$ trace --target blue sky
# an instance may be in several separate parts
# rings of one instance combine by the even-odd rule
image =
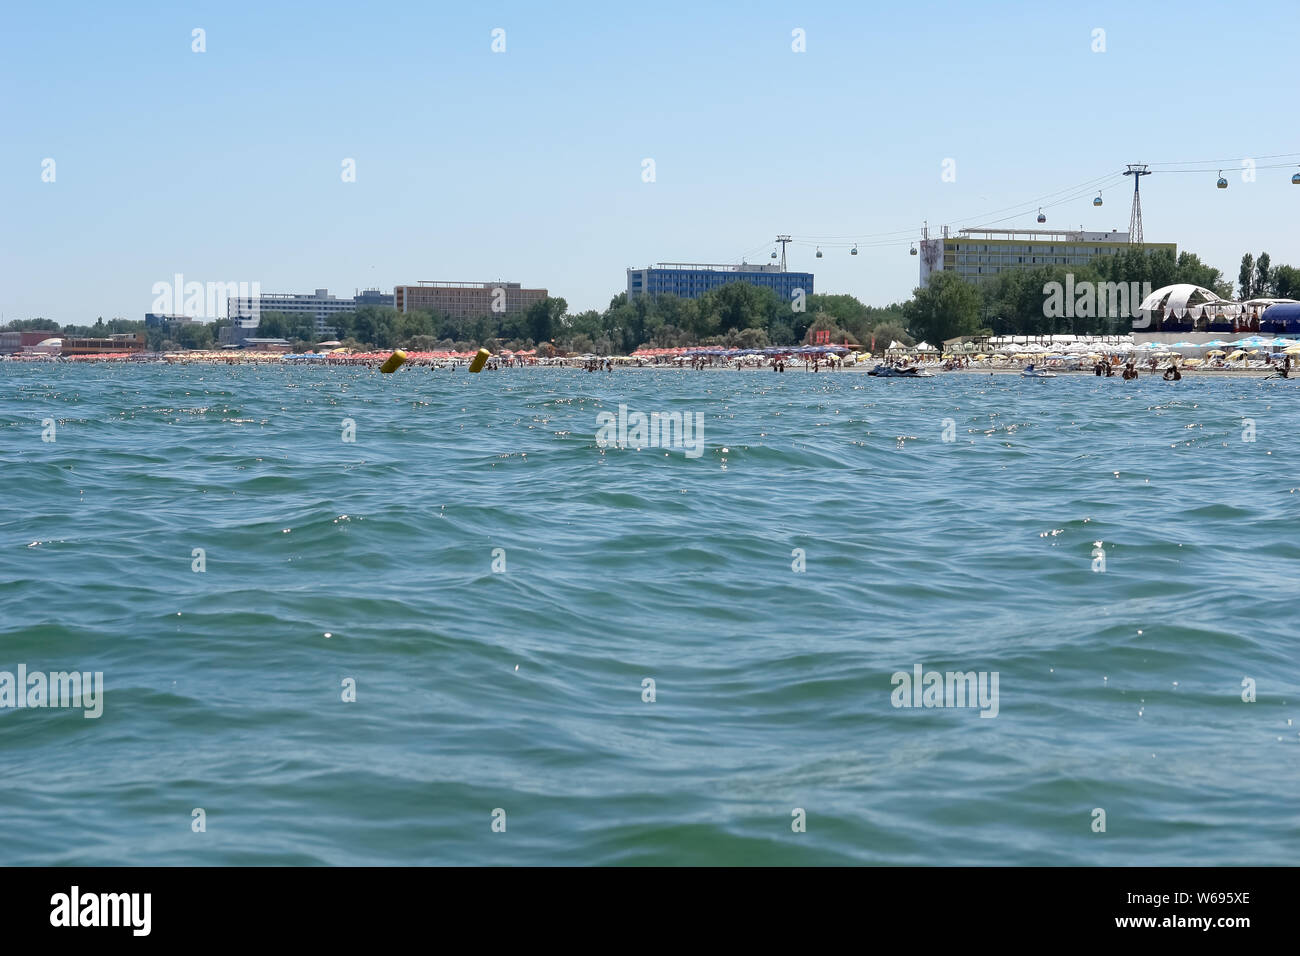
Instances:
[[[1202,3],[654,3],[137,3],[10,4],[0,25],[0,312],[5,320],[44,316],[65,323],[144,315],[160,280],[259,281],[264,292],[351,291],[428,279],[513,280],[564,296],[572,309],[601,308],[626,285],[625,268],[660,261],[767,261],[773,236],[864,238],[858,257],[841,248],[792,245],[791,268],[813,269],[819,292],[847,292],[875,305],[906,298],[917,281],[917,260],[906,253],[921,224],[980,225],[1041,197],[1115,173],[1131,162],[1216,165],[1210,173],[1161,173],[1143,180],[1145,237],[1194,251],[1235,278],[1241,252],[1268,250],[1274,261],[1300,265],[1300,189],[1288,181],[1300,162],[1295,59],[1300,10],[1293,0],[1236,6]],[[1045,209],[1049,226],[1127,229],[1132,188],[1115,178],[1098,210],[1084,194]],[[1240,160],[1281,154],[1293,165],[1242,182]],[[206,31],[206,53],[191,52],[193,28]],[[491,52],[493,28],[505,29],[506,52]],[[346,158],[356,161],[356,183],[340,179]],[[1105,53],[1093,53],[1093,29],[1105,29]],[[792,52],[794,29],[806,31],[806,52]],[[55,182],[41,182],[45,158],[55,159]],[[1033,226],[1030,208],[1002,225]],[[943,160],[955,160],[955,182],[942,181]],[[641,178],[645,158],[655,162],[655,182]],[[1232,186],[1213,189],[1219,164]]]

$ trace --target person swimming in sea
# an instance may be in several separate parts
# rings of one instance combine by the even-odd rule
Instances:
[[[1164,371],[1163,378],[1166,381],[1180,381],[1182,376],[1176,364],[1174,364]]]
[[[1139,375],[1134,362],[1130,361],[1125,367],[1122,377],[1125,381],[1130,380],[1137,379]]]

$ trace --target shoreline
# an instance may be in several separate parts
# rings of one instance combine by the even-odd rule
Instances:
[[[364,359],[324,361],[287,360],[284,354],[252,353],[244,356],[225,358],[208,357],[143,359],[122,357],[32,358],[0,357],[0,366],[97,365],[142,366],[195,366],[205,368],[248,366],[359,368],[377,369],[383,361],[369,356]],[[770,366],[707,365],[699,369],[673,364],[633,364],[624,362],[615,364],[612,371],[744,372],[777,375]],[[1202,376],[1219,377],[1276,377],[1277,367],[1180,367],[1184,379]],[[948,370],[927,366],[920,366],[937,378],[948,376],[1021,376],[1022,366],[980,366]],[[816,373],[792,362],[785,371],[790,374],[866,375],[875,364],[860,364],[831,369],[822,366]],[[434,371],[454,371],[468,367],[468,361],[408,361],[403,367],[425,368]],[[584,371],[582,364],[538,363],[483,370],[488,372],[536,369]],[[1092,368],[1069,369],[1053,367],[1045,369],[1058,377],[1121,377],[1119,370],[1112,376],[1096,376]],[[1139,378],[1161,378],[1167,365],[1154,369],[1138,367]],[[1300,379],[1300,369],[1292,376]],[[594,374],[609,374],[599,369]]]

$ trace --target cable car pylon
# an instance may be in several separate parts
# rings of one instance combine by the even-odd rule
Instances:
[[[1141,176],[1152,174],[1146,164],[1129,164],[1123,175],[1134,177],[1135,189],[1130,222],[1129,235],[1129,243],[1134,244],[1141,244],[1143,240],[1143,231],[1139,189]]]

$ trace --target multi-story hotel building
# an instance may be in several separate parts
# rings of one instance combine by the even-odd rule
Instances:
[[[745,282],[773,289],[784,301],[789,302],[799,289],[808,296],[813,294],[813,273],[784,271],[780,265],[751,264],[714,264],[660,263],[644,268],[627,270],[627,293],[629,300],[645,294],[654,297],[669,293],[680,298],[697,298],[708,291],[733,282]]]
[[[547,289],[525,289],[517,282],[479,282],[423,281],[413,285],[398,285],[394,291],[394,304],[398,312],[429,311],[455,318],[470,318],[523,312],[534,303],[547,298]]]
[[[976,284],[987,282],[1001,272],[1014,269],[1026,269],[1045,265],[1084,266],[1096,258],[1120,254],[1133,247],[1126,232],[1095,232],[1035,229],[1006,230],[990,229],[964,229],[952,236],[945,226],[941,237],[924,237],[920,245],[920,286],[927,287],[932,275],[941,271],[953,272],[964,280]],[[1176,254],[1176,243],[1142,243],[1137,246],[1145,250],[1167,249]]]
[[[368,289],[357,292],[353,300],[355,307],[359,308],[363,306],[377,306],[394,307],[394,294],[381,292],[377,289]]]
[[[254,328],[263,313],[276,312],[291,315],[307,315],[313,317],[316,334],[333,335],[336,331],[329,323],[329,317],[336,314],[355,311],[356,305],[353,298],[338,298],[329,294],[327,289],[318,289],[312,294],[265,294],[249,297],[230,296],[227,300],[227,316],[238,325]]]

